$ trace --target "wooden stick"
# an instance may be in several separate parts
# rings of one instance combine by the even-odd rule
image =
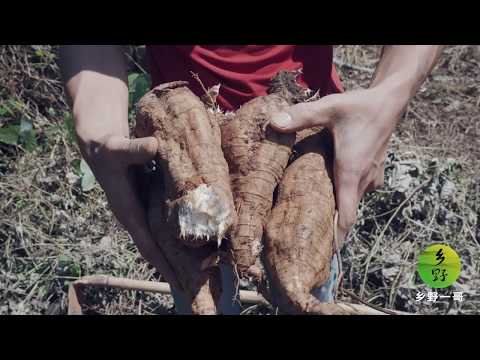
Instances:
[[[135,290],[166,294],[171,294],[171,289],[168,283],[136,280],[125,278],[121,278],[103,275],[93,275],[84,277],[77,280],[70,284],[68,294],[68,315],[83,315],[81,305],[84,301],[82,290],[85,286],[102,287],[108,287],[129,290]],[[340,311],[346,311],[352,314],[367,315],[385,315],[385,311],[380,311],[364,305],[359,304],[341,303],[336,303]],[[253,291],[240,290],[239,294],[241,302],[248,304],[259,304],[268,305],[269,303],[260,295]],[[394,314],[403,314],[399,312]]]
[[[145,291],[164,294],[171,294],[171,289],[169,284],[164,282],[158,282],[135,280],[126,278],[122,278],[103,275],[94,275],[81,278],[70,284],[68,295],[68,315],[82,315],[81,303],[84,303],[82,292],[83,288],[87,286],[98,287],[107,287],[128,290],[132,290]],[[240,290],[240,301],[247,304],[259,304],[268,305],[269,303],[260,295],[255,292],[251,291]]]

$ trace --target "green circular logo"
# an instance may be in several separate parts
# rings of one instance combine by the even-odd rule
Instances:
[[[418,261],[418,273],[423,281],[432,288],[445,288],[453,284],[459,277],[461,269],[461,261],[457,253],[452,248],[447,245],[439,244],[428,246],[420,255]]]

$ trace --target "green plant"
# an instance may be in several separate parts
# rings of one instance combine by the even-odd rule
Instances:
[[[134,107],[137,102],[150,90],[151,84],[151,80],[148,74],[142,73],[132,73],[128,75],[129,97],[129,121],[132,122],[134,118]]]
[[[93,173],[87,163],[82,159],[80,162],[81,184],[82,191],[87,192],[93,189],[95,185],[95,177]]]
[[[30,152],[36,149],[37,145],[37,140],[36,133],[34,129],[31,121],[23,116],[19,123],[9,124],[4,126],[0,128],[0,142],[8,145],[21,146],[26,150]]]

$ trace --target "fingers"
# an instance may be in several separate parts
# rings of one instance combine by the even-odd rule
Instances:
[[[351,227],[355,224],[358,205],[365,192],[377,189],[384,186],[384,175],[386,151],[386,147],[387,143],[385,143],[376,154],[375,158],[367,162],[368,167],[359,166],[358,161],[339,161],[336,158],[334,169],[334,176],[337,205],[339,215],[338,220],[338,237],[340,242],[344,241]]]
[[[157,268],[172,286],[181,289],[172,269],[160,248],[151,235],[147,221],[146,212],[142,204],[136,188],[136,182],[131,170],[135,170],[132,165],[141,165],[151,160],[156,156],[158,148],[157,140],[152,137],[130,139],[119,136],[112,136],[105,141],[98,156],[94,162],[94,173],[104,190],[111,208],[116,218],[126,229],[133,239],[142,256],[150,263]]]
[[[384,168],[383,166],[379,169],[378,169],[377,173],[372,181],[369,183],[364,192],[367,192],[374,191],[383,187],[384,185]]]
[[[350,172],[344,171],[340,168],[335,168],[335,181],[337,205],[339,215],[338,218],[338,239],[341,247],[349,231],[354,224],[356,220],[357,209],[359,200],[358,193],[359,178],[357,174]]]
[[[327,127],[333,121],[336,116],[337,110],[337,104],[338,94],[333,94],[316,101],[305,103],[300,103],[289,107],[286,111],[275,114],[271,119],[270,126],[277,131],[286,133],[293,132],[316,126],[322,126]]]
[[[102,185],[107,196],[111,209],[118,220],[126,229],[133,239],[142,256],[151,264],[157,268],[158,270],[167,280],[173,286],[180,288],[175,275],[173,271],[161,250],[152,237],[147,223],[145,211],[140,202],[134,187],[127,175],[119,174]]]
[[[384,187],[385,176],[384,178],[385,168],[386,148],[387,144],[384,144],[380,150],[375,157],[369,176],[365,178],[365,181],[361,183],[359,197],[362,197],[365,192],[369,192]]]
[[[152,137],[145,137],[147,138],[142,138],[130,140],[125,145],[125,155],[130,165],[131,164],[143,164],[153,159],[157,152],[158,144],[156,139]]]
[[[134,139],[130,139],[117,137],[112,139],[108,144],[109,149],[116,159],[120,159],[125,165],[144,164],[151,160],[156,156],[158,148],[158,141],[153,137],[149,137]]]
[[[102,186],[106,194],[112,210],[119,221],[128,231],[134,238],[144,238],[148,237],[148,230],[145,211],[140,202],[137,194],[132,183],[128,178],[126,173],[117,173],[104,179]]]
[[[377,175],[373,183],[373,186],[377,189],[382,188],[384,185],[385,181],[385,177],[384,172],[385,174],[384,166],[382,166],[379,170]]]

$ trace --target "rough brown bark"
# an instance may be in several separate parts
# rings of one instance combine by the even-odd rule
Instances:
[[[192,247],[203,246],[212,240],[219,241],[228,230],[235,220],[235,214],[227,163],[222,153],[220,128],[217,122],[207,111],[202,101],[188,89],[186,82],[174,82],[158,86],[144,96],[137,105],[137,111],[135,135],[139,137],[154,136],[158,142],[159,163],[165,177],[165,194],[169,209],[168,219],[176,229],[178,237],[187,245]]]
[[[309,313],[319,314],[350,313],[345,309],[339,308],[334,304],[322,304],[311,294],[311,290],[324,284],[330,274],[330,264],[334,251],[333,234],[335,203],[331,174],[327,169],[331,162],[321,135],[310,131],[298,134],[300,141],[296,144],[297,158],[287,168],[279,186],[278,197],[266,227],[264,259],[266,271],[270,282],[271,299],[283,312],[296,314]]]
[[[205,262],[211,257],[216,255],[217,249],[216,244],[208,244],[202,247],[194,248],[189,247],[179,241],[173,228],[165,221],[167,209],[162,178],[162,174],[158,172],[151,176],[149,187],[149,201],[147,209],[149,226],[153,236],[165,257],[174,275],[175,279],[165,278],[171,285],[178,284],[176,290],[185,294],[194,314],[217,314],[217,306],[221,293],[221,279],[219,267],[215,266],[204,268]]]
[[[221,128],[222,134],[222,147],[230,169],[230,173],[236,208],[238,216],[237,221],[231,232],[231,243],[234,262],[240,277],[252,277],[256,280],[261,279],[263,270],[259,258],[262,247],[262,237],[265,221],[272,207],[273,195],[275,188],[281,179],[291,154],[291,150],[295,140],[295,134],[281,134],[268,127],[272,115],[283,110],[297,101],[304,96],[305,90],[295,82],[298,72],[280,72],[272,82],[270,93],[266,96],[257,97],[243,105],[235,114],[232,120],[225,122]]]

